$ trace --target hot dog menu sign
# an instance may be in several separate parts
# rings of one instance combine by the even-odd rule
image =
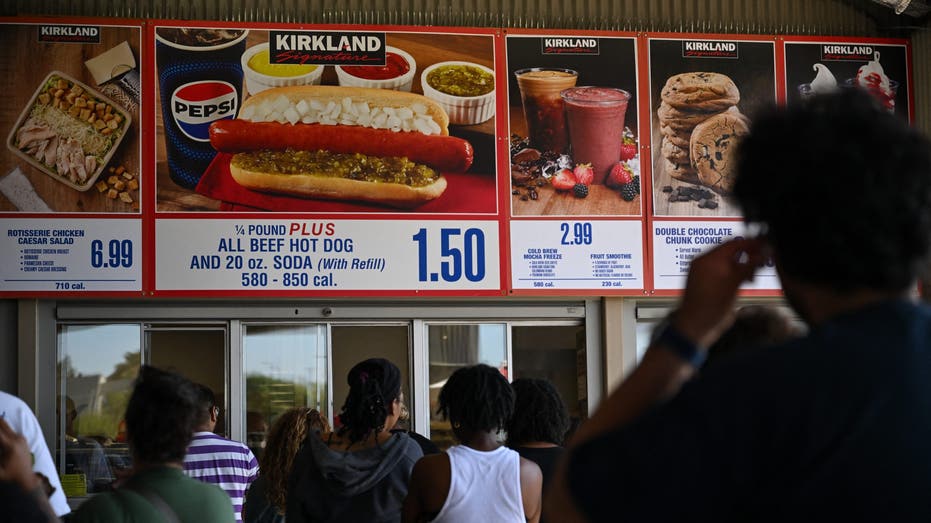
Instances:
[[[733,180],[732,151],[756,110],[771,102],[803,103],[807,97],[837,89],[862,88],[903,119],[913,114],[907,40],[619,33],[615,32],[221,23],[141,20],[17,18],[0,20],[0,67],[18,72],[1,78],[0,125],[8,141],[0,156],[0,237],[4,243],[0,296],[99,294],[189,296],[368,296],[635,295],[678,292],[693,257],[728,238],[748,234],[728,196]],[[764,294],[779,289],[773,273],[764,271],[753,289]]]

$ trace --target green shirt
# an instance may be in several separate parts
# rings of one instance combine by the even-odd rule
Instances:
[[[186,476],[181,469],[169,467],[160,467],[146,470],[135,475],[127,481],[126,485],[115,491],[98,494],[85,502],[74,511],[68,521],[82,523],[163,523],[165,519],[161,512],[150,502],[132,487],[141,488],[158,495],[175,513],[178,519],[183,522],[212,523],[232,523],[234,519],[231,501],[225,492],[217,486],[201,482]]]

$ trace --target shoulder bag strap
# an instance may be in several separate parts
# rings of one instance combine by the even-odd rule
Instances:
[[[180,520],[175,512],[162,497],[150,489],[139,485],[127,485],[122,488],[130,490],[140,495],[148,501],[165,519],[166,523],[180,523]]]

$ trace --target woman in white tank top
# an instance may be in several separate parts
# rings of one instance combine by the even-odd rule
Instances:
[[[439,523],[480,522],[511,523],[539,523],[541,504],[542,474],[538,466],[500,443],[498,435],[513,414],[514,394],[506,378],[494,368],[482,364],[457,370],[450,377],[439,394],[439,412],[452,423],[453,431],[460,444],[452,447],[445,453],[427,456],[418,461],[413,470],[407,497],[404,502],[402,521],[406,523],[432,522]]]

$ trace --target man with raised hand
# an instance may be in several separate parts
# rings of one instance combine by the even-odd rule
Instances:
[[[931,309],[913,299],[917,274],[927,268],[931,239],[931,143],[902,120],[885,112],[864,94],[849,90],[758,117],[738,149],[738,176],[733,194],[749,224],[759,224],[762,236],[730,241],[694,260],[679,307],[658,330],[641,363],[576,434],[545,509],[561,521],[931,521],[931,451]],[[780,345],[740,351],[697,374],[706,349],[727,326],[738,289],[771,256],[788,302],[811,329],[806,336]]]

